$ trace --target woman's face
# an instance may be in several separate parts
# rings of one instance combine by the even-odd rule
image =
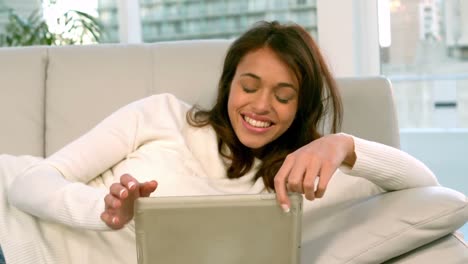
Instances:
[[[230,92],[228,102],[228,112],[231,124],[237,136],[243,145],[252,149],[258,149],[273,141],[283,134],[290,126],[294,120],[298,105],[299,86],[296,78],[292,70],[269,48],[265,47],[248,53],[242,58],[237,67],[236,72],[231,83]]]

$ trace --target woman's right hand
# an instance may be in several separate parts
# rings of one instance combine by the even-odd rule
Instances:
[[[140,197],[147,197],[157,189],[157,182],[153,180],[148,182],[140,183],[133,177],[129,174],[125,174],[120,177],[120,182],[111,184],[109,195],[108,193],[104,198],[105,204],[105,209],[100,218],[111,228],[116,230],[122,228],[133,218],[134,212],[134,201]]]

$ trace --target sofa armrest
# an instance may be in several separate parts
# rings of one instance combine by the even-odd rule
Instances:
[[[398,257],[385,262],[385,264],[409,264],[432,263],[457,264],[468,263],[468,246],[457,233],[453,233],[438,239],[432,242]]]
[[[332,214],[325,214],[324,218],[317,217],[318,236],[307,234],[308,240],[302,242],[302,263],[325,263],[329,264],[340,263],[380,263],[420,247],[449,234],[461,227],[468,219],[468,203],[465,195],[447,188],[438,186],[409,189],[381,194],[350,204]]]

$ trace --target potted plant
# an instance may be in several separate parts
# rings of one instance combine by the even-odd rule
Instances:
[[[74,10],[70,10],[62,14],[56,21],[55,29],[52,31],[42,16],[41,12],[35,10],[28,18],[22,18],[10,9],[8,16],[8,21],[5,26],[4,33],[0,34],[0,46],[20,46],[43,45],[65,45],[91,43],[98,43],[102,35],[102,24],[95,17],[83,12]]]

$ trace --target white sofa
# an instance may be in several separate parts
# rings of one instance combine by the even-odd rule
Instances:
[[[135,45],[112,45],[52,47],[0,48],[0,121],[2,125],[0,143],[0,154],[47,156],[85,132],[110,113],[129,102],[154,93],[169,92],[188,102],[209,107],[215,97],[217,81],[221,68],[222,60],[230,40],[208,40],[204,41],[188,41]],[[337,263],[468,263],[468,247],[455,231],[468,220],[468,201],[465,195],[443,187],[431,187],[392,192],[349,203],[338,208],[324,208],[323,213],[315,217],[316,229],[303,231],[302,263],[332,264]],[[384,77],[369,78],[349,78],[337,80],[343,96],[345,111],[342,131],[399,148],[398,129],[390,83]]]

